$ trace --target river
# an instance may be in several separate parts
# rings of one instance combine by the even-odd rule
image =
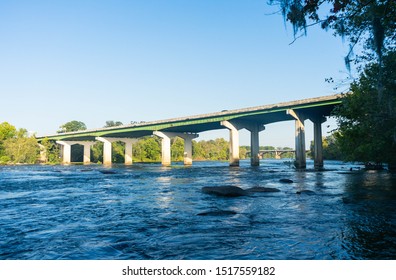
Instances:
[[[0,259],[28,260],[85,259],[91,260],[108,259],[171,260],[228,259],[315,260],[340,259],[396,259],[396,175],[385,171],[361,171],[358,165],[333,161],[325,161],[326,171],[318,172],[311,170],[301,172],[293,169],[289,163],[282,160],[261,160],[261,167],[250,167],[249,161],[241,161],[241,167],[229,167],[227,162],[195,162],[191,168],[176,163],[171,167],[163,167],[159,164],[135,164],[131,166],[116,165],[109,169],[99,165],[45,166],[0,166]],[[257,193],[240,197],[219,197],[201,192],[203,186],[233,185],[245,189],[258,186],[276,188],[281,192]],[[294,183],[281,183],[279,179],[290,179]],[[313,191],[296,194],[303,190]]]

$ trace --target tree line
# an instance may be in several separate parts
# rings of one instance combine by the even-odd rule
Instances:
[[[51,164],[61,164],[60,152],[60,147],[55,142],[45,138],[41,142],[41,149],[34,135],[29,136],[26,129],[17,129],[12,125],[7,122],[0,123],[0,164],[10,164],[21,163],[32,164],[40,162],[40,149],[43,150],[46,156],[46,163]],[[227,161],[229,158],[229,142],[222,138],[218,138],[213,140],[208,140],[192,141],[193,156],[193,160],[198,161],[210,160],[217,161]],[[147,136],[139,139],[133,146],[133,162],[161,162],[161,138],[154,136]],[[171,138],[171,155],[172,161],[184,161],[184,140],[178,137]],[[114,142],[112,145],[112,161],[115,163],[124,163],[125,145],[123,142]],[[80,121],[72,121],[60,126],[58,133],[63,133],[77,131],[86,129],[86,125]],[[91,149],[91,160],[94,164],[103,162],[103,142],[96,142]],[[83,162],[83,146],[79,145],[72,145],[71,162]],[[240,146],[240,158],[245,159],[249,157],[250,146]],[[123,125],[118,121],[107,121],[104,127],[109,127]],[[259,150],[275,150],[276,148],[272,146],[262,146]],[[293,153],[286,153],[281,156],[287,158],[293,157]],[[265,154],[262,158],[272,158],[275,156],[270,154]],[[290,149],[292,148],[277,148],[279,149]]]

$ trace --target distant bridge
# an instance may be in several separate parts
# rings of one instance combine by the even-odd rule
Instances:
[[[184,139],[185,155],[184,161],[186,165],[192,164],[192,139],[197,138],[199,132],[228,128],[230,132],[230,166],[239,166],[239,130],[246,129],[251,132],[251,166],[259,165],[259,132],[264,130],[266,124],[292,120],[295,121],[295,143],[296,167],[301,168],[306,168],[305,141],[305,133],[304,120],[310,120],[314,123],[315,163],[316,168],[323,168],[322,145],[322,132],[321,125],[331,113],[335,106],[341,104],[342,95],[331,95],[327,96],[274,104],[233,110],[226,110],[221,112],[163,120],[131,124],[113,127],[87,130],[43,136],[37,138],[39,142],[46,138],[55,141],[62,146],[63,164],[69,164],[71,160],[71,146],[77,144],[84,145],[84,163],[90,163],[90,148],[97,140],[104,143],[103,163],[107,165],[111,164],[111,148],[112,142],[119,141],[126,143],[125,164],[132,164],[132,145],[138,138],[150,135],[156,135],[162,138],[162,163],[165,167],[171,164],[171,156],[170,139],[177,136]]]
[[[281,159],[281,155],[287,153],[291,153],[295,154],[296,150],[290,149],[271,149],[267,150],[260,150],[258,154],[259,154],[259,158],[262,159],[264,156],[264,154],[274,154],[274,158],[277,159]],[[246,154],[249,158],[251,156],[251,152],[247,152]],[[307,153],[311,151],[309,150],[304,151]]]

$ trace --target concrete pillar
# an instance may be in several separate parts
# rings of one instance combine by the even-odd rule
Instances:
[[[159,131],[154,131],[153,134],[160,137],[161,138],[162,152],[162,165],[165,166],[170,166],[171,164],[171,144],[170,135],[169,137],[166,133]]]
[[[265,127],[259,124],[251,124],[244,127],[251,132],[251,166],[259,166],[260,164],[259,145],[259,132],[265,130]]]
[[[286,113],[294,117],[295,119],[295,150],[296,158],[295,165],[297,169],[305,169],[306,167],[306,155],[305,138],[305,134],[304,119],[302,115],[295,111],[291,109],[286,111],[288,112]]]
[[[323,153],[322,132],[322,123],[326,121],[326,118],[320,117],[322,118],[318,118],[312,119],[314,126],[314,168],[319,170],[324,168],[323,160]]]
[[[133,163],[132,154],[133,156],[133,149],[132,145],[137,142],[137,139],[123,139],[125,140],[121,140],[125,143],[125,165],[132,165]]]
[[[230,161],[230,166],[239,166],[240,157],[239,152],[239,134],[238,130],[231,122],[227,121],[222,121],[221,124],[222,125],[229,129],[230,133],[230,156],[229,163]]]
[[[104,143],[103,150],[103,164],[106,165],[111,165],[112,163],[112,143],[109,139],[102,137],[96,137],[96,140],[100,141]]]
[[[91,162],[90,156],[91,148],[95,143],[96,142],[81,142],[77,144],[79,144],[84,146],[84,152],[83,163],[86,164],[90,164]]]
[[[170,132],[154,131],[153,134],[162,138],[162,165],[167,166],[171,165],[171,149],[170,138],[177,137],[184,139],[184,165],[191,165],[192,163],[192,141],[193,139],[198,137],[200,135],[196,134],[180,133]]]
[[[62,163],[66,165],[70,164],[71,162],[71,146],[76,143],[75,142],[63,141],[56,141],[56,143],[61,145],[62,147]]]
[[[112,143],[115,142],[124,142],[125,144],[125,164],[130,166],[133,162],[132,157],[133,148],[132,150],[132,144],[136,142],[137,140],[138,139],[128,138],[123,138],[103,137],[96,137],[96,140],[100,141],[104,143],[103,154],[103,164],[106,165],[111,165],[112,163]]]

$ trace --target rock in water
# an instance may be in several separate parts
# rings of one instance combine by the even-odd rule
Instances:
[[[248,192],[254,192],[252,193],[259,192],[280,192],[280,190],[276,188],[262,187],[253,187],[245,190]]]
[[[213,210],[215,211],[211,211],[203,212],[196,215],[203,216],[224,216],[233,215],[237,214],[237,212],[228,210]]]
[[[298,195],[303,194],[311,195],[315,194],[315,192],[310,190],[300,190],[302,191],[297,191],[296,194],[300,194]]]
[[[215,195],[229,197],[235,197],[248,195],[248,192],[247,192],[241,188],[234,186],[220,186],[216,187],[204,187],[202,188],[202,192]]]
[[[293,181],[289,179],[280,179],[279,182],[284,183],[293,183]]]
[[[107,170],[101,170],[98,172],[101,172],[103,174],[116,174],[116,172],[115,171]]]

